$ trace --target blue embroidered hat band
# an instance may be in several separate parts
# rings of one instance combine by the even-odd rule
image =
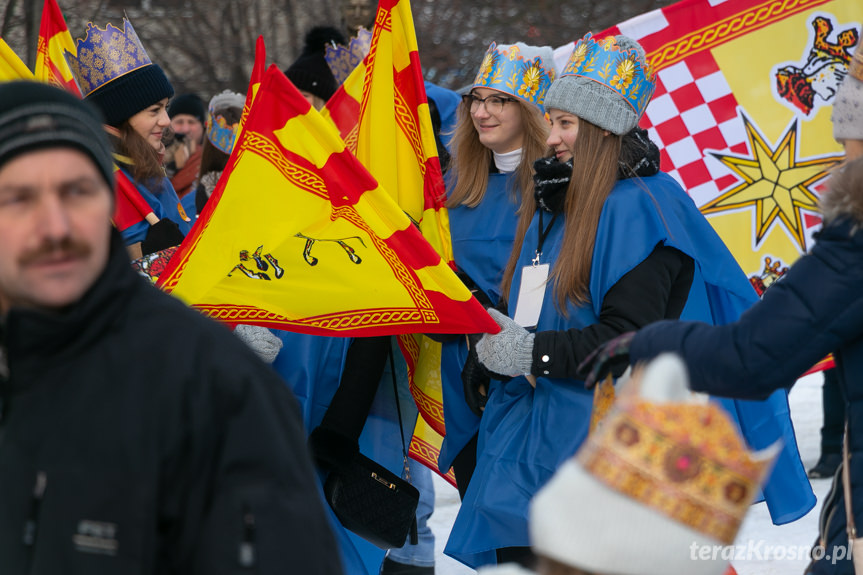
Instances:
[[[554,82],[546,97],[545,106],[569,112],[617,135],[623,135],[635,127],[650,101],[655,89],[655,76],[650,66],[646,61],[643,50],[637,42],[625,36],[612,36],[596,41],[589,32],[576,45],[558,80]]]
[[[555,71],[553,65],[553,50],[549,47],[536,47],[521,43],[499,46],[493,42],[488,49],[484,57],[478,73],[474,81],[473,87],[491,88],[506,93],[541,108],[547,92],[555,77]]]
[[[76,39],[76,55],[66,51],[64,55],[84,98],[94,103],[102,110],[109,125],[116,126],[147,107],[173,95],[173,88],[161,68],[152,62],[129,21],[124,19],[123,31],[109,23],[103,30],[92,23],[88,23],[84,39]]]
[[[245,100],[245,95],[225,90],[211,99],[208,108],[207,137],[211,144],[225,154],[230,154],[234,145]],[[234,112],[233,116],[227,112],[232,109]]]

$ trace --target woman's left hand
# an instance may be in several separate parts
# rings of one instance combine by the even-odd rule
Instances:
[[[491,372],[515,376],[531,373],[533,354],[534,334],[529,332],[507,316],[492,308],[487,311],[502,329],[498,334],[485,334],[477,343],[476,350],[479,361]]]

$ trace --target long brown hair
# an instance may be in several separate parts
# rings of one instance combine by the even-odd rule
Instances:
[[[160,178],[166,177],[162,162],[162,157],[152,146],[149,142],[134,130],[127,119],[118,128],[112,139],[116,154],[123,156],[116,159],[120,163],[126,165],[131,172],[135,181],[147,187],[149,181]]]
[[[549,278],[554,284],[554,294],[558,310],[565,315],[567,299],[578,305],[589,301],[589,281],[598,222],[604,203],[617,181],[618,161],[621,151],[621,137],[611,134],[580,118],[573,153],[573,171],[564,203],[565,229],[560,253]],[[501,290],[503,297],[508,296],[526,233],[536,209],[534,196],[526,195],[522,205],[512,253],[505,269]]]
[[[461,205],[475,207],[481,203],[487,188],[489,172],[493,159],[493,152],[480,142],[478,134],[471,118],[469,104],[462,102],[457,109],[457,121],[452,140],[453,152],[450,171],[454,179],[455,184],[447,202],[447,207],[455,207]],[[517,99],[521,114],[523,137],[521,161],[517,169],[513,187],[510,191],[514,200],[522,200],[525,195],[532,194],[533,162],[544,154],[547,148],[546,142],[549,127],[541,111],[537,107]],[[518,192],[522,197],[516,198]]]

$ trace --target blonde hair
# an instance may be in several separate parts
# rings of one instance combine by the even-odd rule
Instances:
[[[580,118],[578,135],[574,143],[573,156],[573,170],[564,205],[565,227],[561,249],[549,279],[553,282],[555,302],[558,309],[565,317],[567,299],[578,305],[589,302],[589,287],[592,258],[596,237],[597,226],[604,203],[617,182],[618,162],[621,152],[621,137],[607,132],[595,125]],[[512,253],[505,269],[501,289],[504,298],[508,296],[526,232],[536,210],[534,196],[526,195],[522,204]]]
[[[469,104],[462,102],[457,109],[457,121],[452,140],[453,151],[450,171],[455,183],[446,206],[452,208],[461,205],[475,207],[480,204],[486,192],[493,155],[492,151],[481,143],[471,117]],[[510,191],[514,199],[523,203],[524,195],[532,195],[533,183],[533,162],[545,154],[547,148],[548,124],[542,113],[538,108],[519,99],[517,103],[521,113],[523,139],[521,160],[517,169],[513,187]]]

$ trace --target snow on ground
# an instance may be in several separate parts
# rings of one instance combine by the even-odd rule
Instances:
[[[830,479],[812,480],[813,489],[818,499],[815,508],[798,521],[781,526],[772,525],[765,503],[760,503],[752,507],[739,533],[735,544],[741,551],[741,557],[731,562],[740,575],[780,575],[801,574],[809,561],[808,552],[817,536],[818,515],[822,500],[830,486]],[[807,470],[818,460],[820,445],[820,428],[822,424],[821,374],[815,374],[801,379],[790,392],[789,401],[803,464]],[[442,553],[459,507],[459,498],[456,489],[435,474],[436,506],[430,524],[436,536],[436,575],[470,575],[476,572]]]

